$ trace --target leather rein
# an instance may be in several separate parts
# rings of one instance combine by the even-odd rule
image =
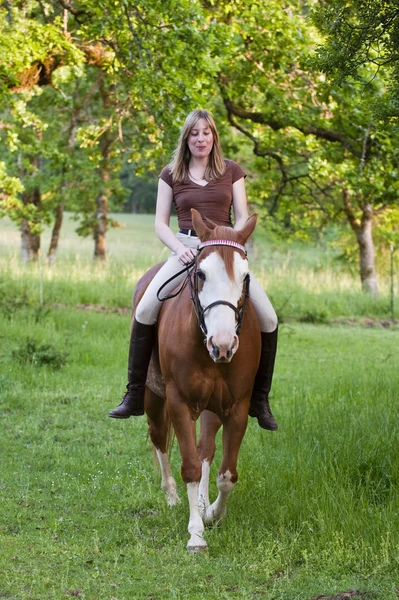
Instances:
[[[216,301],[203,308],[199,299],[198,282],[199,278],[198,273],[198,258],[202,249],[211,246],[228,246],[240,251],[244,252],[245,256],[248,255],[244,246],[236,242],[228,240],[209,240],[201,243],[198,247],[198,253],[196,257],[180,271],[167,280],[159,289],[157,293],[158,300],[162,302],[175,297],[179,295],[188,284],[190,296],[200,329],[204,336],[207,337],[207,329],[205,323],[205,313],[213,307],[220,305],[226,305],[235,312],[237,320],[235,330],[237,335],[239,335],[242,325],[249,296],[250,277],[249,273],[245,276],[244,281],[243,293],[244,299],[241,307],[239,308],[227,301],[221,300]],[[160,293],[168,284],[179,276],[186,271],[186,277],[181,286],[176,292],[165,297],[160,297]]]

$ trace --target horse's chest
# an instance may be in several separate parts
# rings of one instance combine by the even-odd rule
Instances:
[[[209,376],[193,373],[191,377],[185,380],[185,390],[183,387],[183,392],[186,402],[197,405],[199,410],[210,409],[218,414],[228,412],[233,405],[237,402],[237,398],[233,388],[229,384],[229,382],[219,376]]]

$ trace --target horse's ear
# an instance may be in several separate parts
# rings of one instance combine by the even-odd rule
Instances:
[[[247,220],[245,224],[238,232],[240,236],[242,243],[244,244],[254,231],[257,222],[258,214],[254,212]]]
[[[193,227],[197,233],[201,241],[204,241],[210,238],[211,234],[211,229],[208,228],[201,216],[199,212],[195,209],[191,209],[191,213],[192,217]]]

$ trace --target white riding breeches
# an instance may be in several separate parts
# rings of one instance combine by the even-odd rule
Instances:
[[[176,254],[172,253],[168,259],[155,276],[147,288],[137,307],[135,315],[136,320],[143,324],[151,325],[156,323],[162,303],[157,297],[157,293],[162,284],[175,274],[182,270],[183,266],[179,261]],[[260,325],[261,331],[267,333],[273,332],[277,327],[278,322],[276,314],[271,303],[263,289],[252,272],[250,272],[250,298],[258,317]],[[186,276],[185,270],[180,276],[174,279],[166,286],[162,289],[161,296],[164,297],[173,292],[183,281]],[[199,246],[199,239],[179,232],[176,237],[187,247],[195,249]]]

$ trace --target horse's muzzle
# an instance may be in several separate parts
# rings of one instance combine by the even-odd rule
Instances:
[[[238,348],[239,343],[238,336],[234,335],[228,342],[223,342],[216,340],[213,335],[208,339],[206,345],[211,358],[216,363],[229,363],[234,355]]]

